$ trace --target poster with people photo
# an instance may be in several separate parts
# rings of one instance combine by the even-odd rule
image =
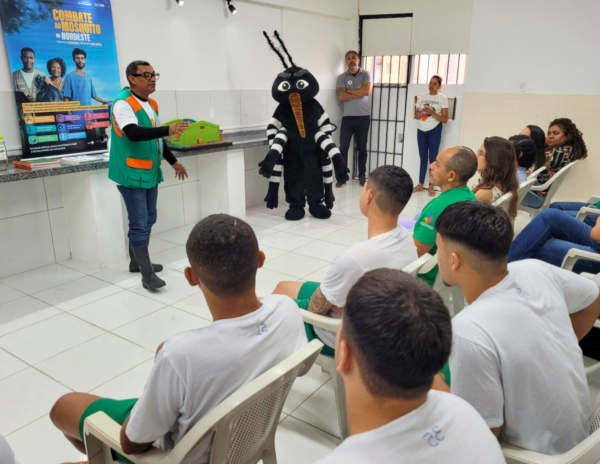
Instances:
[[[111,5],[110,0],[0,0],[0,17],[16,100],[15,118],[19,120],[24,158],[59,156],[106,151],[107,135],[110,125],[111,98],[120,91],[120,83]]]

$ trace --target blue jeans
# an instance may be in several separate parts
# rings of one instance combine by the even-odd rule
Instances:
[[[584,203],[580,202],[555,202],[550,205],[549,208],[557,209],[558,210],[563,211],[571,216],[576,217],[577,214],[582,207],[591,207],[596,208],[595,204]],[[583,222],[593,227],[595,226],[597,218],[594,214],[590,216],[587,216]]]
[[[532,208],[539,209],[543,204],[545,200],[545,197],[538,195],[532,191],[528,191],[521,202],[521,205]]]
[[[436,160],[438,155],[442,132],[443,123],[439,123],[434,129],[427,131],[417,130],[417,137],[420,159],[419,183],[423,184],[424,182],[428,167],[432,163]]]
[[[133,188],[129,188],[117,185],[117,187],[122,195],[124,200],[128,214],[129,228],[128,236],[129,240],[129,246],[133,248],[147,244],[147,240],[146,236],[150,235],[152,227],[156,222],[157,218],[157,204],[158,186],[150,189]]]
[[[572,216],[555,208],[545,210],[535,217],[531,222],[516,238],[512,244],[509,255],[509,262],[532,258],[538,259],[553,265],[560,267],[568,250],[574,248],[595,253],[600,253],[600,245],[590,237],[591,227],[581,221],[577,220]],[[586,260],[579,260],[572,271],[577,273],[588,272],[596,274],[600,272],[600,263]]]

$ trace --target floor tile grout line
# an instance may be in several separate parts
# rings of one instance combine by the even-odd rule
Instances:
[[[342,438],[331,433],[305,421],[306,420],[299,419],[291,414],[288,414],[286,418],[282,420],[280,424],[284,421],[291,417],[292,418],[309,426],[319,431],[327,434],[328,435],[341,441],[343,441]]]
[[[300,407],[310,398],[314,395],[329,382],[332,378],[330,374],[325,372],[326,371],[321,371],[324,373],[330,376],[329,377],[325,382],[324,382],[308,396],[295,408],[287,415],[291,415]],[[321,366],[317,366],[317,364],[313,364],[318,367],[320,367]]]
[[[54,263],[34,269],[22,272],[23,273],[16,274],[0,279],[0,283],[1,283],[23,293],[22,291],[10,284],[4,281],[7,279],[18,276],[28,273],[37,271],[44,268],[52,266],[61,266],[61,267],[77,273],[82,274],[82,276],[57,285],[55,285],[46,289],[40,290],[34,293],[39,293],[46,290],[62,285],[66,283],[72,282],[88,276],[88,275],[76,270],[70,268],[59,263]],[[27,295],[33,295],[33,293],[31,294],[27,293]]]

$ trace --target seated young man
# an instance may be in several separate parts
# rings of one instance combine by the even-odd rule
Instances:
[[[507,264],[513,233],[509,217],[503,210],[484,203],[464,202],[449,206],[436,222],[439,265],[445,284],[460,286],[469,305],[453,319],[453,346],[450,364],[452,393],[468,401],[482,416],[494,434],[512,445],[550,455],[564,454],[589,436],[591,407],[582,354],[577,342],[589,332],[600,312],[599,287],[594,282],[578,275],[536,260],[526,260]]]
[[[191,286],[200,286],[214,320],[208,327],[183,332],[170,338],[159,348],[153,369],[139,400],[118,401],[84,393],[67,393],[55,403],[50,414],[52,421],[80,451],[85,452],[83,441],[83,427],[85,418],[98,411],[103,411],[122,425],[120,439],[123,450],[128,454],[141,454],[154,443],[165,450],[171,450],[201,418],[238,389],[291,355],[307,342],[302,320],[295,303],[285,296],[273,295],[258,301],[255,292],[255,280],[257,269],[263,265],[265,257],[250,226],[240,219],[223,214],[209,216],[196,225],[189,236],[186,247],[191,267],[185,268],[185,275]],[[186,458],[185,463],[208,463],[210,452],[210,437]]]
[[[437,249],[435,245],[436,235],[434,226],[437,219],[447,206],[462,201],[476,201],[476,197],[467,185],[468,180],[477,172],[477,159],[473,151],[466,147],[454,146],[441,151],[434,162],[430,166],[430,184],[441,188],[441,194],[426,205],[414,227],[413,238],[419,257],[427,253],[435,255]],[[432,287],[437,275],[438,267],[436,266],[427,272],[418,276]]]
[[[408,173],[399,167],[386,165],[375,169],[370,175],[364,186],[359,200],[361,213],[368,218],[368,240],[355,245],[340,254],[334,261],[324,280],[321,284],[314,282],[280,282],[273,293],[287,295],[295,299],[300,308],[322,315],[328,315],[339,318],[349,290],[364,273],[373,269],[384,267],[402,269],[417,259],[416,249],[409,233],[403,226],[398,224],[398,217],[412,195],[413,183]],[[335,334],[307,324],[306,329],[309,340],[319,337],[329,348],[325,347],[322,353],[332,355],[335,344]]]
[[[449,313],[440,296],[423,282],[399,270],[378,269],[367,273],[355,284],[348,295],[336,346],[336,364],[345,386],[350,436],[329,455],[320,460],[318,464],[362,464],[366,463],[389,464],[403,463],[420,464],[440,463],[449,464],[499,464],[505,462],[497,441],[475,409],[457,396],[431,389],[434,377],[448,359],[452,344],[452,327]]]

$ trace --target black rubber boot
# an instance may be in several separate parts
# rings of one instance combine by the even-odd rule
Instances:
[[[291,206],[285,214],[285,216],[286,220],[293,221],[301,220],[305,215],[305,211],[303,207],[295,207]]]
[[[140,268],[137,262],[131,247],[129,247],[130,262],[129,269],[132,273],[140,272]],[[160,264],[152,264],[153,271],[156,273],[156,272],[160,272],[163,270],[163,266]],[[149,245],[150,237],[150,235],[146,235],[146,244]]]
[[[320,204],[313,206],[309,206],[309,213],[314,217],[318,219],[326,219],[330,218],[332,213],[331,212],[325,205]]]
[[[152,264],[151,264],[147,245],[132,248],[133,254],[142,274],[142,283],[144,287],[149,290],[156,290],[166,285],[166,283],[156,275],[152,268]]]

